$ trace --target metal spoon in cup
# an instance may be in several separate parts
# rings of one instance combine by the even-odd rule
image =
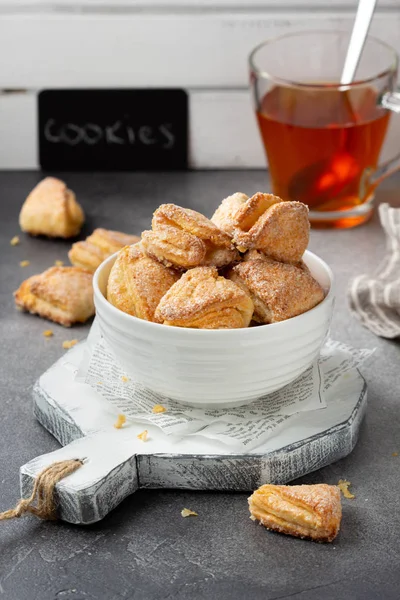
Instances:
[[[344,152],[331,158],[322,160],[308,166],[295,175],[289,185],[289,197],[298,200],[307,202],[307,193],[314,197],[317,192],[321,209],[325,199],[329,200],[338,193],[344,194],[348,188],[352,186],[357,173],[356,160],[349,154]],[[348,48],[340,81],[344,86],[350,84],[353,80],[359,63],[376,5],[376,0],[360,0]],[[344,87],[344,101],[347,106],[349,116],[353,122],[357,121],[357,116],[352,107],[351,100]]]

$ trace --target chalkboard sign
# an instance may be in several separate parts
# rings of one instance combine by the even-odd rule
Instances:
[[[98,89],[78,90],[44,90],[39,93],[38,103],[39,119],[39,158],[41,167],[46,170],[174,170],[187,168],[188,122],[187,93],[182,89],[130,89],[112,90]]]

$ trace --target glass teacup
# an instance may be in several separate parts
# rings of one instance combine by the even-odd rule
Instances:
[[[348,85],[339,84],[349,40],[349,33],[333,31],[305,31],[285,35],[259,45],[250,55],[250,78],[258,123],[268,162],[273,193],[287,200],[301,201],[309,206],[311,222],[318,226],[341,228],[355,226],[367,220],[372,212],[375,189],[382,180],[400,167],[400,154],[386,163],[378,165],[379,156],[385,138],[391,111],[400,112],[400,93],[395,91],[398,62],[397,54],[390,46],[373,38],[367,39],[354,82]]]

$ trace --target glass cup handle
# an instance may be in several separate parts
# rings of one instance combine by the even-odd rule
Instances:
[[[362,190],[365,197],[371,193],[382,181],[400,169],[400,153],[393,158],[381,164],[375,169],[368,169],[364,172],[361,184]],[[400,88],[399,90],[386,92],[380,99],[379,104],[384,108],[390,110],[395,113],[400,113]]]
[[[396,113],[400,113],[400,91],[395,91],[387,92],[381,97],[380,103],[382,107],[390,110]]]

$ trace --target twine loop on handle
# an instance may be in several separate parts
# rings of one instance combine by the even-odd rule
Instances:
[[[82,466],[83,461],[78,459],[70,459],[63,461],[57,462],[50,465],[40,472],[35,480],[32,495],[28,498],[19,500],[15,508],[0,513],[0,521],[22,517],[25,513],[30,513],[44,520],[57,520],[57,506],[54,496],[54,489],[57,483],[77,470]]]

